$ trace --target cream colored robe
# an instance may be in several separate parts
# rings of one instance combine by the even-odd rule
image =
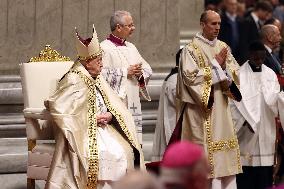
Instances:
[[[240,152],[237,137],[234,128],[229,106],[228,105],[228,97],[234,97],[230,91],[224,84],[225,80],[217,83],[213,85],[213,74],[212,63],[216,54],[224,47],[228,47],[225,43],[218,40],[211,42],[201,38],[199,34],[187,45],[184,48],[181,55],[179,70],[177,81],[177,118],[182,120],[182,134],[181,138],[192,141],[203,146],[208,156],[209,163],[211,167],[211,177],[214,178],[223,177],[237,174],[242,172],[240,161]],[[232,55],[228,53],[226,64],[226,70],[230,78],[237,82],[236,73],[239,67]],[[212,92],[214,97],[214,103],[212,109],[208,109],[209,96],[211,91],[211,86],[215,87]]]
[[[100,134],[96,121],[97,109],[97,98],[96,93],[99,91],[109,112],[113,115],[112,122],[107,126],[109,135],[113,137],[127,151],[126,156],[130,158],[134,151],[135,160],[135,164],[140,164],[141,169],[144,169],[143,155],[139,144],[133,118],[121,101],[117,96],[110,88],[103,78],[99,76],[94,80],[80,63],[76,62],[70,70],[62,79],[59,83],[59,87],[55,94],[48,99],[46,105],[50,112],[55,123],[56,135],[56,148],[45,189],[60,189],[64,188],[79,189],[85,189],[88,183],[91,188],[96,188],[97,179],[108,180],[107,175],[101,173],[99,167],[102,149],[100,149],[100,142],[98,134]],[[130,166],[134,164],[133,162],[127,162]]]
[[[101,43],[101,47],[104,51],[103,58],[103,67],[102,74],[111,87],[119,96],[125,103],[129,110],[132,114],[134,119],[137,130],[140,143],[142,144],[142,115],[140,99],[140,95],[146,98],[146,100],[151,100],[146,87],[149,79],[152,74],[152,70],[150,66],[143,58],[140,54],[137,49],[133,44],[129,42],[125,42],[126,46],[117,46],[109,40],[105,40]],[[142,63],[142,70],[145,84],[146,84],[145,88],[138,87],[138,83],[137,78],[127,78],[127,69],[130,65]]]
[[[158,113],[157,120],[154,137],[152,155],[152,161],[160,161],[162,158],[165,150],[169,142],[171,136],[176,125],[176,92],[177,76],[177,72],[169,77],[167,81],[164,81],[162,88],[161,94],[160,95]]]

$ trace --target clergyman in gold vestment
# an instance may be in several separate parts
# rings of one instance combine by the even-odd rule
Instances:
[[[238,65],[229,50],[229,48],[224,42],[217,40],[221,20],[219,14],[213,11],[206,11],[201,16],[200,21],[202,32],[196,34],[192,41],[184,47],[181,55],[179,69],[177,84],[177,115],[178,123],[176,129],[180,124],[181,130],[180,136],[182,140],[189,140],[203,146],[208,156],[208,161],[211,168],[211,188],[236,188],[235,175],[241,172],[239,145],[234,128],[229,106],[228,105],[228,97],[240,101],[241,95],[237,86],[237,77]]]
[[[99,74],[102,68],[102,52],[97,37],[94,26],[93,27],[93,37],[85,40],[80,37],[76,31],[76,45],[78,53],[78,59],[61,80],[57,90],[45,103],[52,117],[55,124],[56,134],[56,147],[45,189],[76,189],[111,188],[112,182],[117,180],[124,175],[135,166],[139,166],[144,169],[143,155],[138,140],[133,118],[123,103],[106,82]]]

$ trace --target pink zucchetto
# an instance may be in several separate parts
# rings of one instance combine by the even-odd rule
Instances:
[[[169,146],[165,152],[163,159],[161,163],[161,167],[172,168],[177,168],[186,166],[190,166],[192,165],[202,158],[204,153],[202,147],[198,145],[188,141],[179,141],[181,142],[174,143]]]

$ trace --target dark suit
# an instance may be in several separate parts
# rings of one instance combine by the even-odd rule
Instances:
[[[227,16],[225,12],[223,12],[221,16],[221,21],[220,32],[218,38],[220,40],[226,43],[231,49],[234,57],[238,62],[239,58],[239,47],[238,49],[239,43],[239,36],[240,30],[239,32],[240,19],[237,17],[235,21],[235,23]],[[234,28],[233,24],[236,24],[235,25],[236,34],[234,36],[233,32]]]
[[[242,64],[248,59],[248,51],[250,43],[257,40],[260,40],[260,37],[259,30],[251,14],[250,14],[244,19],[243,19],[240,25],[240,37],[239,46],[240,60],[239,64],[243,65]]]
[[[280,74],[281,68],[279,60],[275,57],[276,58],[271,57],[274,55],[271,55],[268,51],[267,49],[266,51],[266,56],[264,62],[265,65],[273,70],[277,75]]]

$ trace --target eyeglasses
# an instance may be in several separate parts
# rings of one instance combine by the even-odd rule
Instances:
[[[122,25],[120,26],[131,28],[136,26],[132,23],[130,24],[126,25]]]

